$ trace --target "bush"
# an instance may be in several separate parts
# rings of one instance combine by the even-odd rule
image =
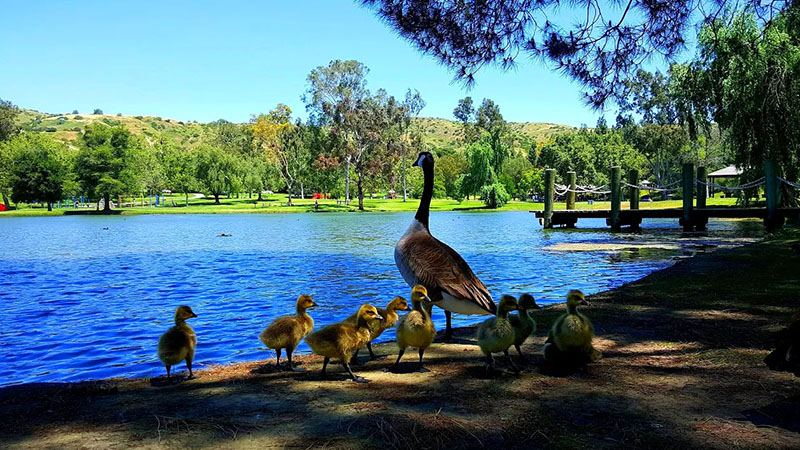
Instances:
[[[144,118],[143,116],[139,115],[140,116],[136,116],[134,117],[138,120],[143,120]]]
[[[75,127],[70,130],[76,132],[81,132],[82,130],[82,128],[80,127]]]
[[[50,133],[55,132],[58,130],[54,127],[48,127],[44,129],[45,132],[49,132]]]
[[[74,120],[83,120],[84,118],[82,116],[78,115],[77,114],[74,118]]]
[[[123,115],[121,113],[117,113],[116,115],[117,117],[121,117]]]
[[[72,111],[72,114],[76,114],[75,115],[79,114],[79,111],[76,109]]]
[[[103,113],[103,111],[101,109],[97,108],[98,109],[94,109],[93,114],[98,115],[102,115]]]
[[[492,184],[483,186],[481,189],[481,193],[480,197],[487,207],[494,209],[502,207],[510,200],[510,196],[503,185],[503,184],[496,182]]]

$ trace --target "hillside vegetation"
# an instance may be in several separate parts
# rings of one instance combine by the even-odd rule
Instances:
[[[18,125],[24,130],[30,132],[44,132],[69,144],[75,143],[87,125],[99,122],[111,126],[122,125],[134,134],[149,137],[164,135],[171,137],[177,145],[188,147],[193,147],[201,142],[203,124],[192,121],[182,121],[154,116],[137,116],[102,114],[56,114],[40,112],[33,110],[23,110],[17,118]],[[462,125],[456,121],[438,118],[417,118],[418,125],[423,132],[425,142],[435,148],[455,148],[462,137]],[[541,144],[557,135],[575,129],[570,126],[560,124],[527,122],[523,123],[508,122],[510,130],[528,141],[534,141]]]

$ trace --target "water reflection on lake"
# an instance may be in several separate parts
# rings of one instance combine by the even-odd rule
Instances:
[[[155,353],[158,336],[171,325],[175,307],[188,303],[200,316],[191,322],[199,338],[195,366],[261,359],[274,355],[262,349],[256,335],[276,316],[292,313],[297,294],[310,293],[321,306],[312,313],[318,327],[343,318],[365,301],[384,305],[395,295],[409,296],[409,290],[397,272],[393,258],[394,244],[413,217],[412,213],[342,213],[334,214],[173,215],[94,217],[0,218],[0,235],[5,246],[0,257],[0,324],[0,385],[39,381],[70,381],[118,376],[155,376],[164,373]],[[500,294],[532,292],[540,303],[560,302],[571,287],[592,293],[618,286],[671,264],[676,257],[718,246],[737,245],[762,234],[760,222],[710,222],[708,236],[683,237],[674,220],[645,221],[643,234],[613,234],[605,231],[601,220],[581,220],[578,225],[598,230],[544,231],[529,212],[441,212],[431,214],[432,233],[461,253],[496,298]],[[454,326],[476,323],[484,317],[456,315]],[[569,249],[574,244],[621,244],[612,248],[601,246]],[[443,327],[444,317],[437,307],[434,318]],[[381,339],[394,339],[390,329]]]

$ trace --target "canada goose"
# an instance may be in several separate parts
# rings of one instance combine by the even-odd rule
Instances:
[[[800,377],[800,313],[798,313],[788,328],[781,330],[778,334],[778,343],[775,350],[770,353],[764,360],[771,370],[792,372],[795,376]]]
[[[432,236],[429,229],[429,210],[433,192],[434,178],[434,159],[431,153],[422,151],[413,165],[422,167],[424,178],[423,194],[416,214],[410,225],[395,247],[395,262],[405,281],[411,286],[421,284],[427,288],[429,297],[440,307],[444,309],[447,320],[445,338],[452,339],[451,313],[490,315],[496,313],[496,307],[489,292],[462,257],[453,249]]]
[[[423,366],[423,356],[426,349],[430,346],[434,339],[435,335],[435,328],[433,322],[427,309],[423,307],[422,303],[431,301],[427,294],[426,288],[420,284],[413,287],[411,296],[413,308],[410,312],[398,321],[396,334],[399,351],[398,357],[392,368],[392,371],[397,371],[401,359],[407,347],[416,347],[419,351],[419,364],[418,371],[423,372],[427,371]]]
[[[189,379],[193,378],[193,374],[191,366],[194,356],[197,339],[193,329],[184,322],[188,319],[198,317],[189,306],[179,306],[176,310],[174,318],[175,326],[172,327],[160,337],[158,344],[158,357],[164,364],[166,368],[168,381],[171,380],[171,367],[185,360],[189,375]]]
[[[579,365],[584,365],[589,362],[595,361],[601,357],[601,353],[595,350],[592,345],[592,339],[594,335],[594,330],[590,320],[576,309],[581,305],[587,305],[584,295],[580,290],[572,290],[568,293],[567,302],[567,312],[561,316],[554,322],[543,350],[545,360],[552,362]]]
[[[292,362],[292,354],[302,338],[309,334],[313,330],[314,322],[307,312],[308,309],[318,306],[313,300],[310,295],[300,295],[296,302],[296,315],[280,317],[276,319],[266,328],[259,334],[259,339],[266,347],[276,350],[276,368],[280,368],[280,357],[282,349],[286,349],[289,367],[290,370],[296,370]]]
[[[372,350],[371,342],[378,338],[386,329],[394,327],[398,320],[398,315],[396,311],[405,311],[409,309],[407,300],[403,297],[397,296],[389,303],[385,309],[377,308],[378,314],[384,318],[380,320],[370,323],[370,340],[366,345],[372,360],[379,359]],[[352,324],[356,324],[358,318],[356,312],[345,320]],[[358,363],[357,358],[360,349],[357,349],[353,357],[354,363]]]
[[[515,372],[519,372],[519,370],[510,357],[507,349],[514,343],[515,333],[508,316],[510,311],[518,310],[518,304],[515,298],[509,295],[502,295],[496,316],[488,319],[481,323],[477,331],[477,342],[482,352],[486,355],[489,369],[494,369],[494,361],[492,353],[503,352]]]
[[[515,332],[514,345],[520,357],[522,357],[521,350],[521,346],[528,337],[536,331],[536,323],[532,315],[533,311],[541,308],[530,294],[522,294],[518,300],[519,310],[518,314],[509,314],[509,320]]]
[[[306,342],[315,354],[324,356],[324,360],[321,375],[324,379],[327,375],[325,370],[331,358],[338,358],[349,373],[353,381],[363,383],[369,382],[365,378],[354,375],[350,367],[349,363],[354,351],[364,347],[370,339],[370,324],[375,321],[383,319],[375,307],[369,304],[363,304],[357,314],[357,321],[356,325],[346,322],[334,323],[312,333],[306,337]]]

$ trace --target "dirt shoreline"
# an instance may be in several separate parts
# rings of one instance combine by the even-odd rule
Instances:
[[[435,344],[426,356],[429,373],[413,373],[415,355],[406,355],[403,374],[385,373],[397,354],[393,343],[376,346],[377,353],[390,355],[385,360],[370,362],[354,370],[373,381],[365,385],[348,382],[341,367],[334,365],[331,380],[320,380],[321,359],[311,354],[297,358],[308,371],[301,374],[271,371],[264,361],[214,367],[198,372],[198,378],[172,386],[156,387],[158,379],[115,379],[76,383],[32,384],[0,388],[0,445],[4,448],[392,448],[634,448],[800,448],[800,377],[769,371],[761,362],[773,344],[772,337],[800,306],[800,256],[790,246],[800,242],[798,231],[788,231],[759,243],[699,255],[621,287],[589,297],[592,305],[584,310],[593,321],[598,334],[595,344],[606,356],[584,372],[560,378],[541,373],[539,355],[547,328],[563,309],[560,305],[541,310],[538,332],[522,347],[527,356],[523,375],[486,375],[471,328],[458,329],[459,344]]]

